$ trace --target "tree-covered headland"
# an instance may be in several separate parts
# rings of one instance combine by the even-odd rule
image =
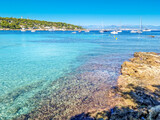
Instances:
[[[0,17],[0,28],[3,29],[23,29],[21,28],[30,29],[48,29],[52,28],[50,29],[54,28],[55,29],[69,30],[84,29],[80,26],[74,25],[61,22],[52,22],[37,20],[26,19],[20,18],[14,18],[4,17]]]

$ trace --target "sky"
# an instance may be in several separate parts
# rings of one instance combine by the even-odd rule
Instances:
[[[1,0],[0,3],[1,4],[0,11],[0,16],[3,17],[14,17],[21,18],[19,17],[34,19],[51,21],[58,22],[64,22],[79,25],[138,25],[141,17],[142,19],[143,24],[148,25],[160,25],[160,0]]]

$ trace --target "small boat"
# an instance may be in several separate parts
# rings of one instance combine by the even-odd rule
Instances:
[[[85,32],[91,32],[89,30],[85,30]]]
[[[137,31],[135,30],[131,30],[130,34],[131,33],[137,33]]]
[[[140,30],[138,30],[137,33],[141,34],[143,32]]]
[[[143,32],[150,32],[152,30],[150,29],[144,29]]]
[[[76,32],[72,32],[72,34],[76,34]]]
[[[48,31],[50,31],[51,32],[56,30],[53,29],[48,29]]]
[[[118,32],[116,31],[112,31],[111,34],[118,34]]]
[[[104,30],[104,32],[110,32],[110,30]]]
[[[23,29],[22,27],[21,32],[25,32],[26,31],[24,27]]]
[[[141,34],[142,32],[142,21],[140,17],[140,30],[133,30],[129,33],[137,33]]]
[[[81,31],[82,30],[77,31],[80,33]]]
[[[31,30],[31,32],[36,32],[36,30]]]
[[[120,26],[117,31],[119,33],[121,33],[122,32],[121,27],[122,27],[120,22]]]
[[[104,33],[104,30],[101,30],[98,32],[103,33]]]
[[[142,32],[142,19],[140,17],[140,30],[137,31],[137,33],[141,34]]]
[[[103,30],[104,25],[103,24],[103,20],[102,23],[102,27],[100,31],[99,30],[100,33],[104,33],[104,28]]]
[[[120,33],[118,32],[122,32],[122,30],[118,30],[117,32]]]
[[[129,33],[137,33],[141,34],[143,32],[140,30],[133,30]]]

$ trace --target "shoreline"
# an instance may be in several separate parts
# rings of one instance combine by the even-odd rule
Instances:
[[[71,79],[66,77],[66,82],[64,87],[64,91],[62,88],[58,93],[53,94],[52,99],[49,100],[49,104],[44,104],[41,108],[26,115],[23,115],[18,118],[19,120],[28,118],[33,119],[38,118],[49,119],[53,118],[57,119],[76,120],[86,120],[84,119],[93,120],[121,120],[126,119],[130,120],[134,119],[155,120],[159,120],[160,112],[160,82],[158,81],[160,77],[160,57],[157,53],[149,52],[134,52],[134,58],[132,58],[128,61],[124,62],[121,67],[121,74],[118,78],[116,84],[109,89],[109,91],[106,90],[106,88],[110,87],[105,85],[106,77],[108,81],[109,75],[103,77],[105,78],[100,81],[95,77],[100,77],[100,73],[96,75],[89,72],[85,72],[81,74],[78,74]],[[51,105],[52,101],[56,96],[56,94],[61,94],[61,99],[57,98],[58,101],[53,104],[58,107],[56,108]],[[86,70],[86,65],[80,68],[83,72],[85,68]],[[57,105],[62,103],[63,107],[62,111],[60,110],[61,106]],[[90,95],[85,94],[84,96],[80,96],[87,91]],[[65,97],[65,93],[69,93],[67,99]],[[73,81],[78,84],[74,86],[72,79],[76,81]],[[97,86],[87,86],[91,83]],[[70,103],[64,102],[63,104],[62,100],[66,100]],[[80,114],[74,115],[76,110]],[[93,66],[96,71],[97,67]],[[81,83],[81,87],[77,86]],[[62,118],[61,114],[65,114]],[[60,112],[56,111],[57,109],[61,111]],[[107,68],[110,66],[104,66]],[[84,79],[86,81],[80,81]],[[45,114],[43,112],[47,110]],[[73,99],[70,101],[71,98],[75,98]],[[92,67],[88,69],[93,69]],[[93,100],[97,100],[97,104],[96,101]],[[79,78],[82,77],[83,79]],[[76,104],[76,106],[73,105]]]
[[[26,115],[23,115],[18,118],[19,120],[29,118],[33,119],[38,118],[49,119],[53,118],[57,119],[76,120],[82,120],[86,119],[93,120],[100,120],[98,119],[107,120],[115,120],[130,119],[128,120],[137,119],[142,119],[159,120],[160,110],[160,83],[157,79],[160,75],[160,57],[158,54],[151,52],[139,52],[134,54],[134,58],[132,58],[128,61],[124,62],[121,67],[121,75],[117,78],[117,83],[109,89],[108,88],[109,92],[105,89],[109,87],[104,84],[108,76],[108,75],[103,77],[105,78],[100,81],[95,77],[100,77],[100,73],[96,75],[89,72],[85,72],[81,74],[77,74],[77,75],[70,79],[70,78],[65,77],[67,83],[65,83],[64,90],[62,89],[57,93],[62,95],[64,97],[57,98],[58,101],[53,104],[59,108],[52,107],[52,101],[55,97],[53,93],[52,99],[47,99],[51,102],[45,104],[38,110],[32,112]],[[91,95],[86,95],[82,96],[80,95],[86,92],[86,91]],[[58,104],[62,104],[63,106],[62,112],[59,106]],[[73,86],[73,82],[72,79],[75,80],[76,86]],[[95,84],[95,88],[93,89],[94,85],[88,86],[90,83]],[[67,99],[65,97],[65,93],[69,93]],[[61,102],[66,99],[69,103]],[[83,66],[82,71],[84,71],[84,67],[86,70],[86,66]],[[80,114],[75,115],[76,111]],[[93,66],[96,71],[97,67]],[[81,87],[77,86],[81,83]],[[58,112],[57,109],[61,111],[61,112]],[[65,114],[63,117],[60,115]],[[104,66],[107,68],[110,66]],[[80,81],[84,79],[86,81]],[[43,112],[47,110],[45,114]],[[75,98],[73,99],[70,101],[71,98]],[[88,69],[93,69],[92,67]],[[97,100],[97,102],[93,100]],[[83,79],[79,78],[82,77]],[[76,106],[73,105],[76,104]]]
[[[63,87],[59,89],[57,89],[58,91],[51,94],[51,96],[47,96],[47,98],[44,98],[43,104],[38,110],[34,110],[28,114],[27,115],[23,115],[18,118],[19,120],[26,119],[26,116],[31,119],[39,118],[48,119],[59,119],[68,120],[73,116],[82,112],[88,113],[86,112],[90,111],[101,110],[107,107],[108,107],[110,95],[109,96],[108,92],[111,88],[111,87],[116,85],[116,82],[114,77],[118,77],[117,75],[113,76],[112,73],[115,72],[117,73],[120,69],[120,67],[115,66],[114,62],[111,64],[106,65],[110,59],[107,60],[106,63],[99,63],[101,64],[94,63],[95,59],[99,61],[104,61],[106,57],[112,56],[114,55],[107,55],[102,57],[103,56],[96,57],[93,59],[91,59],[87,62],[68,75],[58,80],[57,81]],[[48,111],[44,114],[45,109],[48,109],[48,107],[50,107]],[[107,73],[104,70],[111,71]],[[118,61],[115,59],[113,59],[113,61]],[[55,84],[54,82],[51,86]],[[49,105],[48,104],[49,101]]]
[[[0,29],[0,31],[21,31],[21,29]],[[85,29],[81,29],[83,30],[53,30],[56,31],[85,31]],[[50,31],[47,29],[35,29],[33,30],[40,31]],[[27,29],[24,31],[30,31],[34,29],[32,29]]]
[[[117,86],[113,87],[110,93],[113,99],[112,104],[114,104],[114,106],[109,109],[93,112],[89,112],[85,114],[80,114],[73,117],[70,119],[73,120],[79,119],[81,118],[93,120],[125,120],[123,119],[134,120],[132,119],[139,120],[141,119],[146,120],[159,120],[160,118],[160,76],[160,58],[159,54],[152,52],[137,52],[135,53],[134,54],[134,58],[132,58],[128,61],[124,62],[121,67],[121,74],[118,79],[117,82]]]

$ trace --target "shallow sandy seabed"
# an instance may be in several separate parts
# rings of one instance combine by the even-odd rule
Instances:
[[[87,63],[81,66],[71,73],[66,76],[59,79],[53,82],[50,86],[48,90],[41,91],[41,93],[37,94],[34,99],[41,99],[41,102],[36,105],[40,107],[38,107],[30,113],[26,115],[23,115],[15,119],[50,119],[65,120],[69,119],[77,114],[84,112],[86,113],[90,111],[99,111],[103,110],[107,108],[111,108],[115,103],[111,97],[110,93],[108,92],[111,88],[112,87],[116,85],[116,80],[120,73],[121,63],[129,57],[131,56],[129,55],[124,54],[117,56],[117,54],[111,55],[104,55],[96,57],[97,56],[93,57],[87,61]],[[44,94],[47,93],[47,96]]]

